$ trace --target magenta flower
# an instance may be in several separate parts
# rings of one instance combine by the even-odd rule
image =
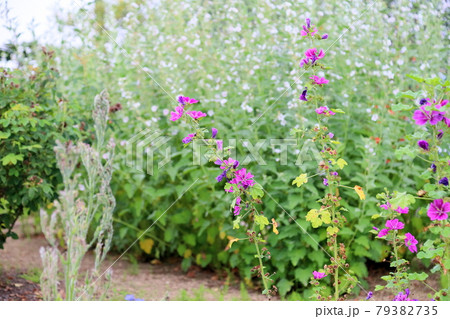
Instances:
[[[419,147],[426,151],[429,151],[429,143],[425,140],[419,140],[417,144],[418,144]]]
[[[235,178],[234,178],[228,183],[232,184],[236,184],[239,187],[243,187],[241,188],[246,189],[249,187],[254,185],[255,183],[253,179],[251,178],[255,177],[249,172],[247,172],[246,168],[242,168],[242,169],[235,171]]]
[[[334,136],[334,134],[330,132],[327,134],[329,138],[333,138]]]
[[[241,208],[241,207],[236,205],[234,208],[234,213],[233,211],[234,215],[235,216],[236,216],[240,214]]]
[[[241,197],[239,195],[236,199],[236,205],[240,205],[241,201]]]
[[[175,109],[175,112],[171,112],[171,116],[170,119],[171,121],[175,121],[179,119],[183,116],[184,110],[185,109],[181,106],[177,106]]]
[[[325,55],[325,53],[321,49],[318,54],[316,48],[312,48],[307,50],[306,49],[305,55],[307,59],[311,60],[312,64],[314,64],[317,60],[322,59]]]
[[[180,104],[184,106],[184,105],[189,104],[195,104],[199,102],[199,101],[188,97],[180,96],[179,95],[178,99],[177,99]]]
[[[444,122],[447,127],[450,127],[450,118],[444,117],[442,121]]]
[[[218,132],[219,131],[215,128],[212,128],[212,138],[215,138]]]
[[[448,214],[450,211],[450,202],[444,202],[443,199],[435,199],[430,205],[427,211],[427,214],[431,221],[432,220],[444,220],[448,218]]]
[[[230,157],[226,160],[217,159],[215,162],[216,165],[220,165],[220,169],[225,170],[223,169],[228,169],[232,167],[236,168],[238,166],[234,167],[234,166],[237,162],[237,165],[239,165],[239,162],[238,161],[233,159]]]
[[[409,289],[405,289],[405,292],[401,292],[394,297],[393,301],[419,301],[416,299],[410,299],[409,297],[410,291]]]
[[[194,119],[198,119],[204,117],[205,117],[208,115],[200,111],[187,111],[189,112],[185,112]]]
[[[318,108],[314,111],[318,114],[323,114],[327,116],[335,115],[336,113],[332,112],[334,111],[328,110],[330,109],[326,106],[322,106]]]
[[[324,84],[328,84],[329,82],[329,80],[328,80],[323,77],[322,78],[318,76],[315,75],[309,78],[312,79],[314,84],[316,84],[322,86]]]
[[[399,230],[404,228],[404,223],[401,222],[397,219],[393,219],[391,220],[387,220],[385,226],[390,230]]]
[[[303,66],[308,64],[309,63],[308,59],[304,58],[306,59],[302,59],[300,62],[300,67],[304,67]]]
[[[406,236],[405,240],[405,244],[411,252],[416,253],[417,253],[417,246],[418,242],[415,238],[411,233],[406,233],[405,236]]]
[[[313,272],[314,279],[321,279],[327,276],[324,272],[320,272],[314,271]]]
[[[439,121],[443,120],[445,114],[444,112],[432,111],[431,112],[427,111],[426,111],[424,106],[423,105],[420,109],[415,111],[413,115],[412,119],[414,119],[416,125],[425,125],[429,121],[431,125],[436,125]]]
[[[438,108],[440,108],[440,107],[444,106],[450,102],[447,100],[442,100],[441,103],[440,103]]]
[[[305,87],[305,91],[304,89],[302,93],[299,98],[299,99],[303,101],[308,101],[306,96],[307,94],[307,87]]]
[[[217,149],[220,151],[223,150],[223,141],[221,140],[216,140]]]
[[[386,210],[389,210],[391,208],[391,204],[389,202],[385,202],[387,203],[385,204],[380,205],[380,208],[382,208]]]
[[[300,31],[301,36],[307,36],[309,35],[314,36],[317,31],[317,29],[313,24],[312,26],[309,18],[307,18],[305,19],[306,23],[306,27],[304,24],[302,27],[301,33]]]
[[[187,144],[191,142],[196,135],[197,134],[189,134],[189,135],[182,139],[182,143],[185,144]]]
[[[378,235],[379,238],[383,237],[387,235],[389,231],[389,229],[385,228],[383,229],[381,229]]]
[[[408,214],[409,210],[409,208],[408,207],[402,208],[403,207],[399,207],[394,211],[396,211],[400,214]]]
[[[321,39],[327,39],[328,38],[328,34],[324,34]]]
[[[326,186],[328,186],[329,185],[328,180],[329,179],[324,178],[323,180],[323,184]]]

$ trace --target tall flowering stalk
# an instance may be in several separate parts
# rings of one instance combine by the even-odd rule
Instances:
[[[179,105],[175,107],[175,111],[171,112],[170,121],[176,121],[180,120],[187,123],[190,127],[191,133],[181,140],[185,146],[197,142],[204,143],[208,149],[205,155],[210,162],[214,162],[219,168],[220,172],[216,179],[217,183],[224,183],[224,190],[232,196],[232,202],[230,208],[230,213],[235,217],[233,223],[233,229],[239,229],[242,224],[248,226],[245,238],[236,238],[228,236],[229,242],[225,250],[229,250],[234,242],[247,239],[254,245],[256,253],[255,257],[258,259],[258,264],[252,268],[252,272],[256,274],[262,281],[264,289],[263,293],[269,297],[277,292],[277,288],[273,283],[272,275],[266,271],[263,260],[272,258],[269,250],[265,247],[261,247],[265,242],[261,231],[267,226],[271,224],[274,231],[278,235],[277,224],[273,218],[271,223],[267,218],[262,211],[258,208],[262,203],[262,198],[264,194],[261,186],[255,182],[254,177],[248,170],[240,165],[239,161],[230,157],[230,153],[231,147],[224,148],[222,140],[216,139],[218,132],[217,128],[212,128],[211,132],[200,125],[200,120],[208,115],[200,111],[188,110],[200,101],[187,97],[181,96],[178,99]]]
[[[109,284],[111,274],[107,272],[103,295],[99,295],[98,287],[103,285],[94,284],[100,276],[100,267],[110,249],[113,232],[112,215],[115,205],[115,200],[110,187],[114,150],[114,140],[105,141],[107,126],[109,106],[108,92],[104,91],[95,98],[93,114],[96,141],[93,146],[80,142],[76,146],[71,142],[63,143],[57,142],[55,149],[57,163],[62,175],[64,188],[59,194],[59,200],[54,202],[54,211],[49,215],[46,210],[41,210],[41,224],[44,234],[50,245],[48,248],[41,248],[41,255],[44,270],[41,279],[41,284],[44,300],[50,300],[64,299],[68,301],[82,299],[103,298]],[[83,280],[80,271],[81,264],[87,251],[94,247],[94,268],[86,272]],[[62,265],[64,280],[64,296],[59,295],[57,286],[58,262]],[[61,228],[63,232],[62,240],[65,248],[60,248],[60,239],[58,233]],[[93,234],[88,233],[92,228],[94,221],[98,218]],[[76,168],[80,163],[83,170]]]
[[[353,188],[343,185],[338,171],[343,169],[348,163],[340,156],[336,147],[340,143],[335,138],[334,134],[328,130],[327,123],[328,119],[343,111],[339,109],[333,109],[324,105],[325,99],[319,91],[330,81],[318,73],[328,68],[322,63],[325,56],[324,50],[311,47],[304,52],[305,57],[300,62],[300,68],[304,69],[309,81],[305,85],[299,98],[303,109],[305,104],[313,107],[318,121],[311,129],[293,129],[293,133],[302,138],[307,137],[318,146],[321,159],[315,174],[301,173],[292,183],[299,187],[313,177],[321,176],[323,184],[326,188],[325,196],[319,200],[320,207],[309,211],[306,216],[306,220],[311,222],[313,228],[317,228],[323,225],[327,226],[327,243],[330,253],[330,265],[324,265],[322,270],[314,271],[311,283],[316,286],[315,293],[316,298],[322,300],[343,300],[342,293],[349,292],[357,282],[356,278],[348,274],[347,270],[349,266],[347,262],[346,249],[345,245],[337,240],[339,232],[344,226],[347,220],[343,213],[347,211],[341,204],[341,199],[338,188],[349,188],[357,192],[361,200],[366,199],[361,187],[357,185]],[[328,39],[328,34],[320,35],[316,27],[312,25],[310,19],[306,19],[306,25],[302,27],[301,36],[313,45],[315,41]],[[327,276],[332,277],[331,281],[334,292],[333,296],[326,294],[326,286],[321,284]]]
[[[450,286],[450,224],[448,216],[450,212],[450,189],[449,185],[450,171],[449,139],[450,129],[449,87],[450,81],[446,81],[436,78],[427,79],[416,76],[408,75],[412,79],[424,84],[424,90],[415,93],[411,96],[416,98],[416,105],[411,118],[416,126],[416,132],[413,137],[417,144],[415,151],[418,157],[424,161],[430,168],[421,174],[426,181],[422,189],[417,193],[418,198],[429,201],[424,209],[431,223],[424,230],[429,233],[429,239],[425,242],[417,256],[421,259],[428,259],[432,261],[433,267],[430,272],[441,272],[441,291],[435,291],[434,298],[438,300],[449,300]],[[407,97],[406,93],[401,93],[402,97]]]

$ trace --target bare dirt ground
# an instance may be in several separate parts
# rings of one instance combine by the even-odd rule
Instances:
[[[119,256],[110,254],[105,262],[105,269],[114,263],[112,280],[107,299],[112,300],[124,300],[125,294],[134,294],[136,298],[141,298],[145,300],[267,300],[258,290],[240,290],[238,278],[234,278],[231,282],[226,282],[227,276],[208,270],[203,270],[198,267],[192,267],[186,274],[181,270],[180,261],[176,259],[163,263],[132,263],[123,258],[115,262]],[[40,300],[39,275],[41,267],[41,259],[39,253],[39,248],[48,244],[42,235],[29,235],[38,233],[35,229],[27,231],[28,236],[20,234],[21,238],[17,240],[8,239],[4,250],[0,250],[0,300]],[[390,291],[385,290],[374,292],[375,286],[385,284],[381,277],[390,273],[386,263],[368,263],[369,277],[366,279],[369,287],[361,291],[359,296],[349,296],[348,300],[365,300],[368,291],[374,291],[373,300],[392,300],[394,296]],[[433,293],[432,289],[419,282],[413,281],[411,287],[411,298],[427,301]],[[439,289],[439,278],[435,275],[431,275],[425,282],[434,289]],[[91,268],[93,264],[93,256],[88,253],[82,266],[83,271]],[[21,233],[20,229],[16,231]]]
[[[217,300],[266,300],[258,291],[241,292],[238,284],[234,283],[228,287],[214,272],[193,268],[187,273],[182,272],[179,263],[171,264],[166,263],[153,265],[149,263],[133,264],[121,258],[112,268],[113,272],[111,287],[107,298],[111,300],[124,300],[125,294],[134,294],[136,298],[141,298],[145,300],[180,300],[190,299]],[[39,286],[19,277],[18,275],[41,269],[41,259],[39,253],[39,248],[48,244],[42,235],[25,239],[13,240],[9,238],[4,249],[0,251],[0,300],[22,300],[27,295],[31,301],[40,299],[39,289],[35,290]],[[92,255],[88,254],[82,268],[87,269],[93,264]],[[116,260],[118,256],[111,256],[104,262],[109,266]],[[29,293],[25,295],[22,290],[28,287]]]

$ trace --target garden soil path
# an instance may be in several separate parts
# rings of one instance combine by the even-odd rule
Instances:
[[[231,300],[243,300],[238,285],[232,285],[224,291],[224,283],[216,273],[193,268],[185,274],[181,269],[179,263],[163,263],[159,264],[143,263],[133,264],[126,260],[122,259],[114,264],[112,282],[108,298],[112,300],[123,300],[126,294],[134,294],[136,298],[141,298],[145,300],[168,300],[193,299],[216,300],[220,299]],[[21,274],[25,274],[37,269],[41,269],[41,259],[39,253],[40,247],[48,245],[43,235],[29,238],[24,238],[17,240],[8,239],[4,250],[0,250],[0,300],[40,300],[39,286],[20,277]],[[244,296],[244,299],[257,300],[266,300],[258,291],[248,291],[248,295]],[[89,269],[93,263],[93,256],[88,254],[82,268]],[[105,262],[109,266],[116,260],[118,256],[109,256]]]

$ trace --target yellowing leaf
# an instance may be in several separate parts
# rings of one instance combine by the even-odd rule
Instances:
[[[327,229],[327,233],[331,235],[335,234],[340,230],[335,226],[329,226]]]
[[[317,209],[313,209],[309,211],[306,216],[306,220],[311,222],[313,228],[317,228],[321,226],[323,222],[322,221],[319,216],[319,213]]]
[[[314,219],[318,218],[318,214],[319,216],[317,209],[312,209],[307,213],[306,218],[307,221],[312,221]]]
[[[233,243],[239,241],[239,239],[237,238],[235,238],[231,236],[227,236],[227,237],[229,241],[225,249],[225,250],[229,250],[232,246]]]
[[[362,187],[361,187],[357,185],[356,186],[355,184],[354,189],[360,198],[361,200],[365,200],[365,198],[366,198],[363,190]]]
[[[323,223],[327,224],[331,223],[331,216],[330,212],[326,210],[321,213],[321,219]]]
[[[140,247],[145,253],[150,254],[153,246],[154,245],[154,241],[151,239],[144,239],[139,242],[139,245]]]
[[[184,258],[188,258],[192,255],[192,251],[190,249],[186,249],[186,251],[184,253]]]
[[[343,159],[341,158],[339,159],[338,159],[336,163],[339,167],[341,169],[343,169],[344,166],[349,164]]]
[[[260,226],[260,230],[263,230],[266,225],[269,225],[269,221],[265,216],[261,215],[256,215],[255,218],[255,222]]]
[[[278,223],[276,222],[274,218],[272,218],[273,231],[277,236],[279,233],[279,232],[277,228],[278,227]]]
[[[301,174],[297,177],[296,177],[292,183],[292,185],[296,184],[297,186],[298,187],[299,187],[304,184],[308,182],[307,175],[308,174]]]
[[[219,234],[219,238],[222,239],[224,239],[226,235],[225,232],[221,231]]]

